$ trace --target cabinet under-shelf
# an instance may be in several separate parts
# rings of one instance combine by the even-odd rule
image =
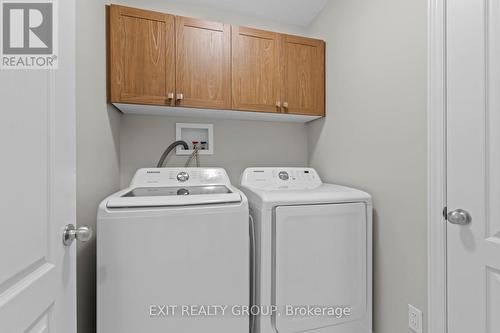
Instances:
[[[111,103],[124,114],[151,115],[187,117],[206,118],[219,118],[237,120],[270,121],[284,122],[305,123],[321,118],[322,116],[289,114],[283,113],[249,112],[251,111],[228,110],[202,109],[164,106],[144,105],[117,103]]]
[[[321,40],[208,21],[112,4],[108,9],[108,100],[124,113],[166,115],[291,122],[307,122],[325,116],[325,42]]]

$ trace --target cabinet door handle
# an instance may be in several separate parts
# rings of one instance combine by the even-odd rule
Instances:
[[[169,100],[173,100],[174,98],[174,94],[175,93],[171,92],[167,94],[167,99]]]
[[[182,93],[178,93],[176,96],[176,100],[178,100],[179,101],[184,99],[184,97]]]
[[[285,113],[288,113],[288,109],[289,105],[288,102],[283,102],[283,109]]]
[[[281,106],[281,102],[280,101],[276,101],[276,105],[275,103],[276,107],[280,108]]]

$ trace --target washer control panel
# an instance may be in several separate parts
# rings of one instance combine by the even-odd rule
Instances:
[[[164,186],[165,187],[182,185],[183,186],[219,185],[229,185],[231,184],[228,176],[225,170],[220,168],[151,168],[149,169],[139,169],[136,173],[130,185],[132,187]]]
[[[321,180],[316,171],[311,168],[249,168],[244,171],[242,178],[242,185],[245,186],[254,187],[269,190],[274,190],[311,189],[317,187],[322,184]]]
[[[184,171],[182,171],[178,173],[176,177],[178,181],[183,182],[187,182],[185,181],[189,180],[189,174],[186,172]]]

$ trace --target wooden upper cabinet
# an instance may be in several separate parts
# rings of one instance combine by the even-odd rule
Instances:
[[[282,89],[281,93],[283,104],[283,111],[287,113],[296,114],[325,116],[325,43],[319,40],[301,37],[284,35],[282,41]]]
[[[230,25],[177,16],[176,21],[176,81],[177,105],[191,107],[231,109],[231,41],[230,36],[231,30]]]
[[[320,116],[325,116],[325,43],[319,40],[213,22],[115,5],[110,5],[109,10],[109,54],[109,98],[111,103],[225,109]]]
[[[276,33],[248,28],[238,27],[232,26],[232,79],[233,109],[254,111],[271,112],[281,112],[277,104],[280,100],[280,68],[279,64],[280,46],[280,35]]]
[[[158,105],[170,105],[173,101],[172,97],[175,90],[175,60],[174,55],[175,35],[174,16],[166,14],[115,5],[111,5],[109,18],[110,38],[109,60],[110,64],[110,98],[113,103],[149,104]]]

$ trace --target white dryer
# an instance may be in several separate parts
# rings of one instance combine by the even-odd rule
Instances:
[[[318,333],[372,333],[372,205],[370,195],[361,191],[337,185],[323,183],[314,169],[308,168],[247,168],[242,175],[242,190],[248,197],[256,238],[253,290],[254,314],[260,312],[253,319],[254,331],[258,333],[293,333],[313,330]]]
[[[205,332],[222,333],[249,332],[249,316],[234,316],[228,308],[225,312],[215,306],[249,305],[250,247],[248,205],[245,195],[232,186],[225,171],[217,168],[156,168],[138,170],[128,188],[110,196],[101,203],[98,214],[97,241],[97,333],[126,333]]]

